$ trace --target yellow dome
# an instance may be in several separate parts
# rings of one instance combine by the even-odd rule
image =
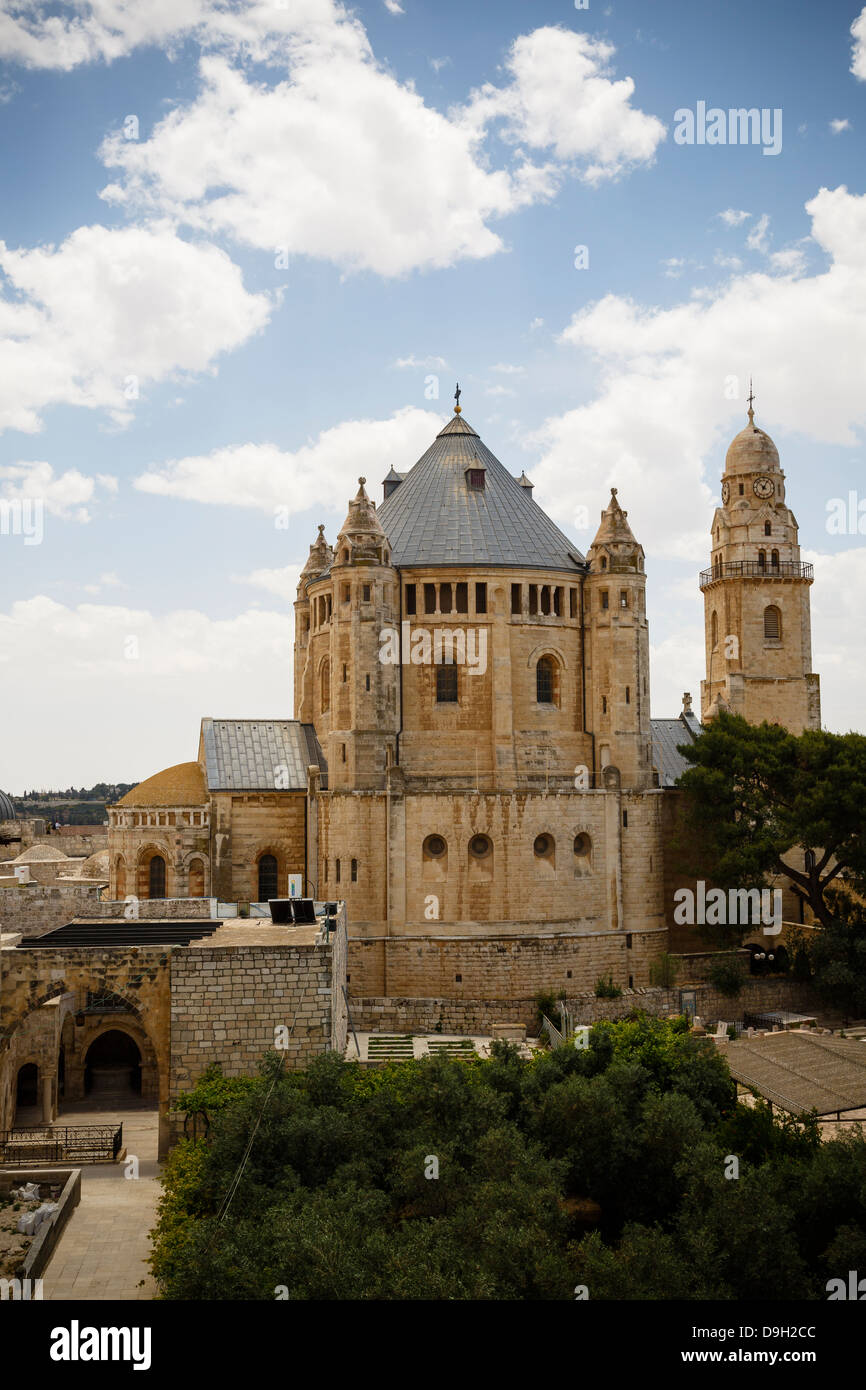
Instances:
[[[204,776],[198,762],[186,762],[166,769],[141,782],[116,803],[120,807],[189,806],[203,807],[208,799]]]

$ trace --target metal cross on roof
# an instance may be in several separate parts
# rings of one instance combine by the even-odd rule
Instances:
[[[461,390],[458,383],[457,383],[454,395],[455,403],[455,413],[457,414],[461,413],[461,408],[459,402],[461,394]]]

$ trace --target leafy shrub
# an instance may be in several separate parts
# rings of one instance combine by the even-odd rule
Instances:
[[[741,993],[745,979],[745,975],[738,958],[732,954],[723,954],[716,957],[709,968],[708,975],[709,983],[722,994],[727,997],[735,998]]]
[[[614,999],[622,996],[622,991],[621,987],[615,984],[611,974],[607,977],[599,977],[595,986],[595,996],[599,998]]]

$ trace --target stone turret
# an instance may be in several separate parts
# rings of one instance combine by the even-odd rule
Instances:
[[[309,547],[309,555],[300,575],[294,607],[295,615],[294,660],[293,674],[294,688],[294,717],[305,722],[312,722],[313,710],[312,671],[309,664],[311,621],[312,617],[308,586],[329,570],[333,561],[333,551],[324,536],[325,524],[319,524],[317,540]]]
[[[587,694],[589,725],[596,737],[596,775],[604,782],[603,769],[609,765],[618,768],[623,788],[639,788],[651,785],[652,771],[650,719],[648,629],[645,600],[646,579],[644,550],[635,538],[617,498],[617,489],[611,488],[611,501],[601,515],[600,526],[586,556],[591,568],[586,583],[586,599],[584,616],[587,659]]]
[[[330,640],[330,716],[327,734],[329,786],[332,790],[383,788],[388,757],[393,761],[399,720],[399,664],[381,660],[384,630],[396,630],[399,598],[397,570],[392,566],[388,539],[362,477],[338,536],[334,562],[330,575],[333,595],[333,617]]]

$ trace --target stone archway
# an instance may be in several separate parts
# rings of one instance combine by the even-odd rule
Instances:
[[[108,1026],[102,1030],[89,1045],[84,1056],[84,1085],[85,1097],[92,1100],[104,1099],[113,1105],[140,1099],[142,1092],[142,1056],[140,1048],[128,1031]]]
[[[15,1122],[18,1122],[22,1111],[35,1109],[39,1103],[39,1070],[36,1062],[30,1061],[20,1065],[17,1073],[15,1095]]]

